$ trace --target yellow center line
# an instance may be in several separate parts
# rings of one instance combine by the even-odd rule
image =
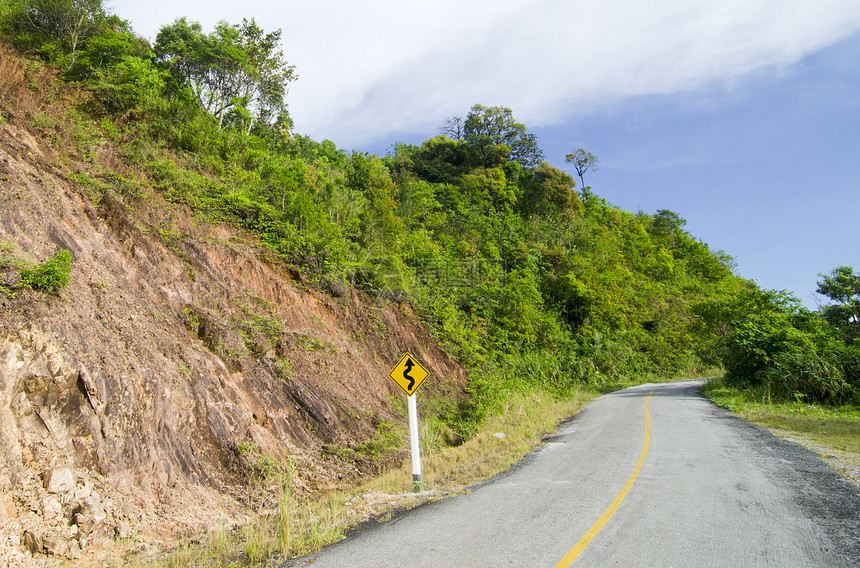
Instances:
[[[645,461],[648,451],[650,440],[650,418],[648,407],[651,398],[656,388],[649,395],[645,403],[645,439],[638,463],[622,489],[607,509],[575,546],[556,564],[555,568],[566,568],[572,564],[592,540],[609,521],[621,504],[634,483]]]

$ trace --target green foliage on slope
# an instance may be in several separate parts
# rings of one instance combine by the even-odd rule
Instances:
[[[43,263],[21,269],[20,273],[22,284],[30,288],[50,294],[57,294],[68,285],[72,266],[72,255],[68,250],[62,249]]]
[[[452,117],[443,134],[416,145],[397,143],[386,157],[345,152],[330,141],[319,142],[293,132],[284,101],[295,71],[276,47],[281,30],[266,34],[251,20],[235,26],[222,21],[209,35],[197,23],[181,19],[163,27],[153,48],[95,0],[51,4],[36,0],[15,0],[0,11],[0,26],[10,42],[62,68],[66,78],[93,92],[93,102],[81,109],[143,177],[125,180],[92,164],[94,188],[134,197],[126,188],[148,182],[172,202],[184,204],[205,218],[233,223],[257,235],[272,256],[295,267],[322,289],[341,289],[347,282],[383,301],[409,301],[446,349],[475,371],[470,405],[495,388],[479,377],[518,376],[511,389],[536,385],[560,393],[580,382],[602,382],[633,375],[671,376],[721,362],[738,381],[814,367],[828,385],[812,391],[819,398],[837,398],[850,382],[833,374],[841,356],[822,319],[787,304],[733,274],[733,260],[690,235],[681,216],[669,210],[635,214],[613,207],[589,187],[576,189],[575,178],[543,161],[535,136],[506,108],[475,105],[465,118]],[[74,39],[31,16],[48,9],[83,13],[88,23]],[[596,169],[597,157],[582,149],[570,156],[579,176]],[[800,362],[794,356],[814,344],[819,360]],[[467,405],[450,412],[476,418],[482,410]],[[763,312],[745,310],[746,305],[768,306]],[[782,371],[766,371],[776,363]]]

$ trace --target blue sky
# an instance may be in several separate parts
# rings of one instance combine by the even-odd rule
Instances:
[[[736,259],[740,275],[756,280],[761,287],[791,290],[811,308],[825,299],[814,293],[820,274],[845,264],[860,268],[860,33],[809,55],[780,73],[768,72],[748,77],[739,85],[700,92],[633,98],[609,105],[597,116],[580,116],[581,128],[591,122],[572,144],[566,126],[550,126],[536,130],[545,152],[555,166],[564,168],[563,154],[584,146],[600,157],[601,169],[585,178],[600,196],[626,210],[653,212],[659,209],[672,209],[688,221],[687,229],[716,250],[723,249]]]
[[[436,134],[447,117],[466,114],[474,103],[506,106],[535,133],[550,163],[568,171],[563,156],[581,146],[600,157],[600,169],[585,178],[598,195],[629,211],[671,209],[688,221],[687,230],[716,249],[736,257],[739,273],[766,288],[791,290],[811,308],[822,298],[814,294],[818,275],[844,263],[860,269],[860,59],[860,2],[853,0],[445,0],[417,3],[400,0],[305,0],[229,2],[225,0],[115,0],[109,5],[140,34],[153,40],[160,27],[183,15],[209,29],[220,19],[235,23],[252,16],[266,30],[282,29],[285,57],[297,66],[298,77],[287,98],[297,131],[319,140],[330,138],[340,147],[384,154],[395,141],[418,143]]]

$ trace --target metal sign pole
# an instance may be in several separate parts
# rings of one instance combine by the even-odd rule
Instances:
[[[409,429],[410,435],[411,456],[413,480],[412,487],[412,492],[418,492],[422,491],[420,455],[418,432],[418,418],[417,413],[416,394],[411,394],[408,398]]]

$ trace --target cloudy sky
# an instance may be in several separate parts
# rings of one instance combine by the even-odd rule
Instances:
[[[860,4],[855,0],[437,0],[421,3],[404,0],[283,0],[278,2],[206,0],[114,0],[108,4],[140,34],[153,40],[159,28],[181,16],[198,21],[209,31],[219,19],[235,23],[252,16],[266,31],[282,29],[285,57],[297,67],[299,79],[289,87],[288,104],[298,132],[333,141],[341,148],[384,154],[395,141],[418,143],[437,134],[448,116],[465,115],[474,103],[506,106],[535,133],[550,163],[565,170],[564,155],[582,146],[600,157],[600,169],[585,179],[597,194],[629,211],[671,209],[688,221],[687,229],[715,249],[723,249],[737,260],[740,274],[767,288],[791,290],[812,308],[821,298],[814,294],[818,275],[844,263],[860,269]]]

